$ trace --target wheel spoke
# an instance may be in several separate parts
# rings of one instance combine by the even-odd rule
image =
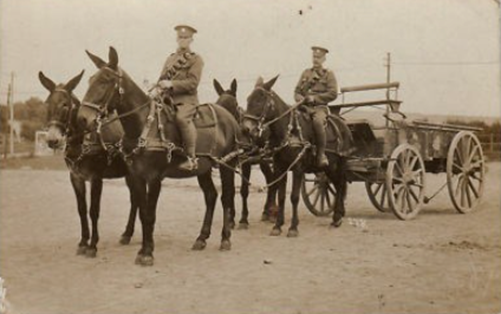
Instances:
[[[480,182],[483,182],[483,178],[479,177],[477,177],[477,173],[473,173],[469,176],[472,178]]]
[[[459,146],[461,142],[458,143],[458,148],[457,146],[454,152],[454,155],[458,157],[459,161],[459,163],[463,165],[464,163],[464,161],[461,155],[460,149]]]
[[[333,207],[332,204],[332,202],[331,202],[329,193],[326,191],[327,193],[326,192],[325,196],[327,203],[329,209]]]
[[[320,197],[320,195],[321,191],[317,189],[317,195],[316,193],[315,198],[312,204],[313,207],[316,208],[316,204],[317,204]]]
[[[464,176],[461,181],[460,188],[461,200],[460,202],[462,207],[465,203],[465,186],[464,182],[465,182]]]
[[[381,207],[384,207],[385,202],[386,198],[386,194],[387,190],[386,188],[386,184],[382,184],[383,188],[381,195],[381,198],[380,203]]]
[[[458,170],[462,172],[463,171],[463,167],[458,164],[454,162],[453,162],[452,166],[458,169]],[[453,170],[454,172],[454,169]]]
[[[419,203],[419,199],[414,190],[410,187],[409,190],[410,194],[412,197],[416,202],[417,203]]]
[[[328,189],[334,196],[334,198],[337,194],[333,187],[329,184],[327,187],[328,187]]]
[[[325,194],[326,196],[325,189],[321,195],[321,201],[320,205],[321,209],[321,212],[324,212],[325,204]]]
[[[471,162],[475,156],[476,152],[479,151],[479,147],[478,145],[474,145],[473,148],[469,154],[468,161]]]
[[[479,198],[479,194],[475,187],[469,178],[467,178],[468,186],[470,188],[474,195],[477,200]]]
[[[400,174],[401,175],[405,174],[404,173],[403,169],[401,167],[398,162],[398,159],[395,163],[395,168],[393,169],[397,169],[397,170]]]
[[[457,197],[459,193],[460,193],[463,179],[464,179],[464,175],[462,172],[457,178],[457,180],[455,194]]]
[[[376,188],[373,192],[372,190],[373,194],[374,195],[378,195],[378,193],[381,189],[383,185],[384,184],[374,184],[378,186]]]
[[[414,168],[416,164],[416,162],[420,159],[416,156],[414,156],[414,157],[410,163],[409,168],[410,170],[414,170]]]
[[[465,178],[465,183],[464,187],[467,198],[468,208],[471,208],[472,204],[471,194],[470,193],[470,189],[468,187],[468,183],[467,185],[468,179],[468,177]]]
[[[406,200],[410,211],[412,212],[414,208],[414,205],[413,207],[411,199],[410,194],[408,189],[406,192]]]
[[[318,189],[318,185],[316,183],[311,190],[307,192],[307,195],[308,197],[312,194]]]

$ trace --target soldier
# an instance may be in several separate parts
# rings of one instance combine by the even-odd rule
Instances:
[[[304,100],[304,104],[309,107],[312,115],[313,124],[317,145],[317,166],[321,168],[328,166],[328,160],[325,154],[326,140],[326,135],[325,130],[329,111],[327,107],[328,103],[336,99],[338,91],[336,79],[332,71],[324,68],[322,66],[326,59],[326,55],[329,51],[325,48],[313,46],[313,67],[307,69],[303,72],[299,81],[295,89],[295,93],[294,97],[297,103]]]
[[[200,80],[204,63],[201,57],[190,50],[190,46],[193,41],[193,36],[197,31],[193,27],[185,25],[179,25],[174,28],[177,33],[177,37],[178,49],[168,57],[165,63],[156,87],[150,94],[151,98],[156,98],[160,95],[169,95],[177,109],[176,114],[176,122],[180,131],[182,139],[187,156],[187,161],[180,164],[180,168],[190,171],[196,170],[198,166],[195,151],[197,133],[193,122],[193,118],[196,111],[196,107],[199,103],[198,99],[197,90]]]

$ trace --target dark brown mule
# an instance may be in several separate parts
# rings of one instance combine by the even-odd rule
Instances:
[[[122,150],[130,164],[129,168],[136,179],[134,189],[140,208],[143,236],[142,245],[135,262],[142,265],[152,265],[154,245],[153,234],[156,216],[156,208],[163,178],[184,178],[197,176],[199,185],[204,194],[206,206],[205,217],[201,231],[193,246],[193,250],[202,250],[206,245],[206,241],[210,235],[217,194],[211,175],[212,168],[215,164],[214,158],[222,157],[236,150],[237,138],[239,131],[238,123],[228,111],[218,105],[204,106],[198,112],[213,110],[215,117],[215,134],[209,142],[214,148],[212,154],[199,156],[198,170],[194,173],[180,170],[177,166],[186,159],[185,154],[177,154],[176,150],[182,143],[176,126],[172,123],[171,108],[159,106],[150,99],[118,65],[118,55],[115,49],[110,46],[108,63],[88,52],[91,59],[98,68],[98,72],[91,78],[89,87],[83,100],[83,104],[77,118],[85,125],[91,125],[95,119],[96,111],[90,107],[97,107],[101,113],[117,111],[125,133]],[[231,233],[228,221],[228,212],[233,203],[234,193],[234,172],[224,167],[220,167],[222,184],[223,218],[222,239],[220,249],[227,250],[231,247],[230,239]],[[207,134],[198,131],[198,139],[207,138]],[[160,120],[164,119],[162,125],[166,132],[160,132]],[[161,133],[168,137],[168,142],[161,139]],[[156,142],[155,147],[147,146]]]
[[[126,182],[130,189],[132,179],[122,158],[109,155],[100,144],[95,141],[96,133],[89,133],[84,140],[84,130],[76,123],[76,116],[80,106],[80,101],[72,92],[81,80],[84,71],[66,83],[57,85],[40,71],[39,78],[42,84],[50,93],[45,102],[48,107],[47,123],[48,129],[48,144],[50,148],[56,149],[62,147],[66,137],[65,160],[70,172],[70,180],[75,193],[81,226],[81,239],[78,245],[77,254],[95,257],[97,252],[97,244],[99,239],[98,226],[103,179],[109,179],[125,177]],[[131,192],[130,197],[131,205],[128,223],[120,241],[123,244],[128,244],[133,234],[136,215],[138,207]],[[119,123],[104,128],[102,134],[106,143],[116,143],[123,136]],[[89,214],[92,224],[92,237],[90,234],[87,216],[86,191],[86,181],[90,182],[91,193]]]
[[[265,83],[260,77],[248,99],[247,110],[244,116],[244,132],[248,134],[259,144],[269,146],[273,153],[273,163],[276,186],[278,190],[279,210],[277,220],[270,235],[279,235],[284,221],[284,208],[286,191],[287,171],[293,171],[293,180],[291,198],[293,214],[288,236],[293,237],[298,235],[298,218],[297,209],[300,196],[300,189],[305,172],[324,172],[333,184],[337,192],[337,196],[335,200],[332,226],[337,227],[341,225],[345,211],[344,204],[347,188],[347,181],[345,175],[345,158],[338,153],[345,151],[352,144],[350,131],[346,128],[339,132],[341,125],[335,122],[336,118],[329,117],[327,131],[327,150],[330,167],[323,169],[318,169],[315,165],[315,159],[313,155],[314,133],[309,115],[289,106],[271,89],[278,76]]]
[[[216,103],[228,110],[233,115],[237,121],[242,122],[243,115],[238,105],[238,102],[236,97],[237,87],[237,82],[235,79],[231,82],[230,89],[225,90],[215,78],[213,82],[214,87],[219,97]],[[252,163],[248,162],[242,164],[242,177],[240,193],[242,198],[242,209],[241,218],[239,222],[239,229],[247,229],[249,225],[248,218],[249,213],[247,200],[249,193],[249,182],[251,174],[251,169]],[[267,194],[266,201],[264,205],[261,221],[267,221],[276,217],[277,212],[276,197],[275,189],[268,189]],[[267,184],[272,181],[273,175],[270,163],[266,161],[261,160],[256,163],[258,163],[263,174],[264,174]],[[235,225],[235,218],[236,214],[234,208],[230,212],[230,225],[233,229]]]

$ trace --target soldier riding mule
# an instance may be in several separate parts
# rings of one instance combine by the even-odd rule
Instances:
[[[327,146],[326,150],[329,166],[318,166],[315,145],[315,137],[310,114],[299,111],[301,102],[291,108],[271,89],[278,77],[278,76],[265,83],[259,78],[254,89],[248,97],[247,111],[244,116],[244,132],[248,134],[258,143],[268,149],[273,156],[274,180],[271,184],[272,188],[278,188],[279,210],[277,219],[271,235],[281,235],[281,228],[284,223],[284,207],[286,191],[287,171],[293,171],[293,183],[291,195],[293,214],[288,236],[293,237],[298,235],[298,217],[297,210],[300,194],[300,190],[304,172],[324,172],[334,185],[338,196],[335,201],[332,227],[339,227],[345,214],[344,201],[347,189],[347,181],[345,175],[345,154],[351,146],[352,142],[350,131],[338,117],[329,116],[326,130],[327,136]]]
[[[197,132],[196,155],[199,160],[197,169],[193,171],[183,169],[178,166],[186,161],[186,154],[182,147],[182,138],[175,122],[175,107],[172,103],[165,104],[154,101],[145,93],[138,86],[118,65],[118,55],[115,49],[110,46],[108,63],[88,52],[87,53],[99,70],[91,79],[89,87],[83,99],[84,107],[79,111],[78,120],[88,126],[93,123],[97,114],[107,115],[116,110],[124,131],[121,150],[135,179],[134,193],[139,203],[143,234],[143,242],[135,262],[142,265],[152,265],[154,248],[153,233],[155,223],[157,203],[163,177],[184,178],[196,176],[205,198],[206,210],[202,229],[192,248],[196,250],[203,250],[210,235],[217,194],[211,175],[212,168],[219,159],[237,150],[238,123],[228,111],[217,105],[205,104],[197,107],[194,121]],[[222,238],[220,249],[227,250],[231,249],[228,213],[234,197],[234,172],[226,167],[220,167],[222,184],[223,220]]]

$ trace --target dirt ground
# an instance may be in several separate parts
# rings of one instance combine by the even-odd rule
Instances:
[[[140,224],[136,224],[137,232],[129,246],[122,246],[117,242],[126,222],[129,207],[128,196],[123,180],[105,182],[102,204],[99,251],[95,259],[75,255],[80,231],[75,201],[66,171],[0,170],[0,275],[4,279],[11,313],[330,313],[499,313],[501,309],[501,163],[490,163],[484,199],[477,211],[467,215],[458,214],[452,206],[445,190],[426,206],[414,221],[398,221],[393,215],[376,212],[367,198],[363,184],[357,183],[350,186],[347,204],[347,218],[341,229],[329,229],[330,218],[317,218],[310,214],[302,203],[300,209],[300,234],[299,238],[270,237],[271,224],[259,222],[264,195],[254,188],[250,200],[250,230],[234,230],[232,237],[233,249],[228,252],[219,252],[222,207],[218,205],[213,227],[213,234],[204,252],[193,252],[190,248],[199,230],[203,216],[203,197],[194,180],[165,181],[159,203],[155,233],[156,245],[154,267],[141,267],[133,264],[140,241]],[[428,175],[429,195],[446,179],[442,175]],[[362,230],[353,223],[354,219],[365,220],[367,228]],[[288,201],[286,210],[287,224],[290,219],[290,205]],[[256,172],[252,181],[263,182]]]

